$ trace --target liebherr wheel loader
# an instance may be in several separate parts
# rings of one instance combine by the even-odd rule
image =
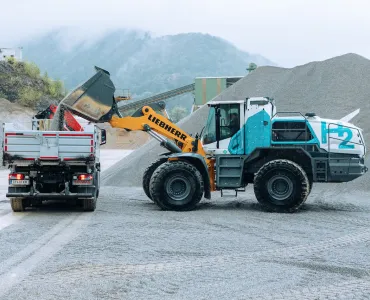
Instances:
[[[153,109],[153,105],[144,106],[128,117],[121,117],[114,98],[114,85],[110,79],[110,73],[95,66],[96,74],[68,95],[63,101],[63,105],[74,113],[92,122],[109,122],[112,127],[145,131],[159,141],[170,153],[154,162],[145,172],[143,178],[143,187],[148,197],[162,209],[182,211],[194,209],[203,197],[210,199],[212,191],[236,190],[244,190],[248,184],[253,184],[255,196],[266,210],[278,212],[294,212],[305,202],[315,182],[348,182],[361,176],[368,170],[364,163],[366,151],[362,130],[349,123],[353,113],[340,120],[323,119],[313,113],[305,114],[284,112],[277,114],[274,100],[267,97],[256,97],[243,99],[236,101],[212,101],[208,103],[209,113],[205,126],[204,134],[193,137]]]

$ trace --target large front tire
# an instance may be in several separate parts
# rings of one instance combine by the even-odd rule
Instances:
[[[154,172],[150,181],[150,193],[154,202],[161,208],[164,210],[185,211],[193,210],[202,198],[204,190],[204,184],[202,176],[196,167],[189,163],[184,161],[174,161],[172,162],[168,161],[159,166]]]
[[[144,172],[142,182],[142,186],[145,193],[149,199],[153,200],[150,194],[150,180],[155,170],[161,165],[167,161],[167,158],[160,158],[147,167],[145,171]]]
[[[310,188],[310,184],[307,176],[304,170],[297,164],[291,161],[283,159],[277,159],[269,162],[262,166],[260,170],[257,173],[254,180],[254,189],[255,195],[258,201],[263,207],[269,211],[291,213],[297,211],[302,204],[306,201]]]

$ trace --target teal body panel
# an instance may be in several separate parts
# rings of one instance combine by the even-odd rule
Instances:
[[[237,155],[250,154],[255,149],[259,147],[271,147],[271,119],[268,113],[264,109],[256,114],[248,118],[247,122],[243,126],[231,139],[228,147],[228,151],[232,154],[239,154]]]
[[[229,154],[248,155],[255,149],[259,147],[268,147],[276,145],[316,145],[320,146],[320,142],[310,123],[305,120],[299,119],[276,119],[271,122],[270,116],[263,110],[262,111],[250,117],[240,130],[231,138],[228,148]],[[306,122],[307,126],[313,137],[310,141],[272,141],[272,125],[276,122]]]
[[[285,141],[281,142],[271,141],[271,144],[274,145],[280,145],[284,144],[289,145],[302,145],[306,144],[311,145],[316,145],[320,146],[320,143],[318,138],[315,132],[309,122],[301,119],[281,119],[283,120],[275,119],[277,120],[273,120],[272,125],[276,122],[306,122],[308,129],[311,133],[313,137],[314,138],[308,141]]]

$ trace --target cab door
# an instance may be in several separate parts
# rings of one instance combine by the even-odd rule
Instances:
[[[210,107],[209,113],[204,133],[202,136],[202,141],[203,147],[208,154],[230,154],[228,148],[232,137],[237,135],[244,124],[244,108],[245,102],[239,100],[238,103],[229,102],[225,102],[212,105]],[[240,142],[243,143],[242,139]]]

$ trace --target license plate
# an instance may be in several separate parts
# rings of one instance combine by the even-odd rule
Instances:
[[[92,185],[92,181],[90,180],[91,181],[81,180],[74,180],[73,183],[73,185]]]
[[[28,180],[11,180],[10,183],[12,185],[29,185],[30,181]]]

